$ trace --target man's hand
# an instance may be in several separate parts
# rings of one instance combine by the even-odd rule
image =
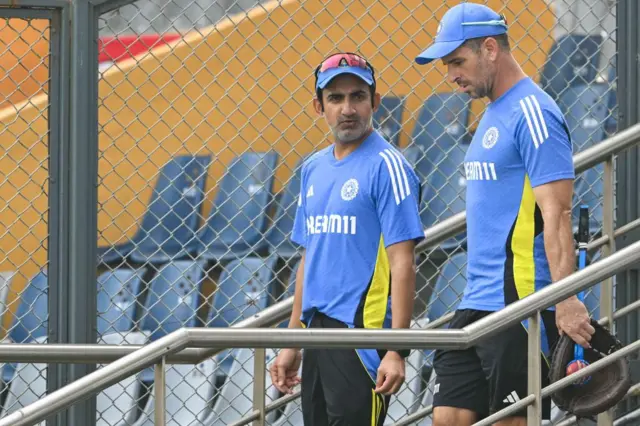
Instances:
[[[396,352],[392,351],[388,351],[382,360],[378,370],[375,392],[385,395],[390,395],[396,393],[400,388],[405,379],[405,360]]]
[[[302,357],[301,350],[288,348],[286,349],[282,349],[276,358],[270,369],[271,378],[274,385],[280,392],[287,394],[292,394],[293,392],[292,388],[296,385],[300,383],[301,379],[298,375],[298,371],[301,363]]]
[[[576,343],[585,348],[590,348],[589,342],[595,331],[594,327],[590,323],[590,318],[587,310],[584,304],[574,296],[556,305],[556,324],[561,335],[566,334]]]

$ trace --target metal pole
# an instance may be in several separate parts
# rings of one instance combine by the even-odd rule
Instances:
[[[63,231],[68,228],[68,180],[67,165],[69,160],[68,149],[68,140],[70,107],[69,100],[69,79],[63,77],[68,75],[71,52],[68,42],[70,14],[68,6],[63,9],[54,11],[51,21],[49,102],[48,124],[49,128],[49,205],[48,266],[47,270],[48,288],[48,344],[62,343],[68,341],[66,326],[66,301],[64,288],[68,278],[68,267],[65,257],[69,234]],[[47,394],[65,385],[68,365],[49,363],[47,367]],[[65,412],[47,419],[46,426],[54,426],[67,424]]]
[[[617,25],[616,50],[618,131],[637,125],[640,120],[640,32],[637,25],[640,12],[640,3],[636,0],[618,0],[615,6]],[[618,224],[624,224],[640,216],[640,197],[638,196],[640,179],[640,151],[636,146],[617,155],[616,213]],[[621,273],[616,276],[616,306],[621,307],[640,299],[640,293],[637,284],[640,274],[640,265],[636,265],[633,269]],[[640,315],[634,313],[616,324],[617,335],[625,343],[636,341],[640,336]],[[638,400],[635,396],[619,406],[619,411],[628,412],[638,407]],[[640,231],[617,240],[618,249],[631,242],[640,239]],[[637,361],[631,360],[630,368],[633,375],[638,367]]]
[[[70,343],[96,343],[97,301],[96,253],[97,241],[97,166],[98,162],[97,115],[97,19],[89,0],[75,0],[71,3],[72,25],[70,41],[72,56],[70,79],[71,93],[70,135],[68,156],[69,176],[69,208],[68,228],[61,231],[68,234],[69,244],[64,255],[68,259],[69,275],[65,290],[68,308],[64,313],[67,319],[68,338]],[[94,395],[69,408],[69,415],[66,425],[96,425],[96,401]],[[67,382],[73,382],[95,370],[96,364],[75,364],[68,367]]]
[[[605,161],[604,174],[603,215],[603,234],[609,236],[607,244],[602,247],[603,257],[607,257],[615,252],[614,223],[614,194],[613,190],[614,180],[614,176],[613,157]],[[601,286],[600,314],[613,319],[613,280],[610,276],[602,282]],[[597,422],[598,426],[612,426],[614,415],[612,409],[597,416]],[[611,321],[609,325],[610,329],[615,332],[615,322]]]
[[[528,378],[527,391],[529,395],[534,395],[534,402],[527,407],[527,426],[539,426],[542,422],[541,399],[541,338],[540,313],[536,312],[528,321]]]
[[[154,373],[154,402],[155,406],[154,411],[154,425],[159,426],[165,426],[166,422],[165,418],[166,414],[165,375],[166,374],[165,365],[166,357],[163,357],[160,362],[155,364]]]
[[[265,426],[265,393],[266,381],[265,377],[266,373],[266,349],[262,348],[255,349],[254,358],[254,372],[253,395],[253,409],[259,411],[259,418],[253,422],[254,426]]]

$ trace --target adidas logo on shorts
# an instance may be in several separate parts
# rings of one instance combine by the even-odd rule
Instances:
[[[509,404],[513,404],[520,400],[520,399],[516,392],[514,391],[513,391],[502,401],[505,403]]]

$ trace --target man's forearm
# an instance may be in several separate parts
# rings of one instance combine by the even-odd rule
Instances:
[[[552,280],[552,282],[556,282],[572,274],[575,270],[575,261],[576,263],[574,240],[571,225],[571,219],[570,212],[563,212],[545,218],[544,233],[544,243]]]
[[[409,328],[412,316],[414,303],[416,275],[415,270],[415,265],[412,259],[398,262],[391,267],[392,284],[391,289],[392,315],[392,328]]]

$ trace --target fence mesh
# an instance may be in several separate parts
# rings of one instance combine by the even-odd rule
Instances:
[[[0,18],[0,287],[0,314],[2,318],[2,342],[39,343],[46,341],[48,313],[47,296],[47,262],[49,193],[49,157],[48,112],[50,24],[49,20],[9,18]],[[46,390],[46,379],[41,366],[26,364],[0,364],[2,391],[0,398],[2,414],[18,410],[21,401],[32,401]]]
[[[423,183],[421,217],[426,228],[463,210],[465,182],[461,161],[487,103],[466,98],[448,83],[443,66],[417,67],[412,60],[435,35],[438,20],[455,1],[431,2],[378,0],[282,1],[139,0],[100,17],[98,269],[98,341],[111,344],[151,342],[183,326],[227,327],[292,294],[299,252],[289,239],[298,194],[300,161],[329,143],[329,130],[312,110],[312,72],[322,58],[336,49],[361,52],[374,66],[383,103],[373,120],[376,126],[414,166]],[[491,0],[484,2],[508,17],[512,50],[525,72],[543,86],[564,111],[576,153],[616,132],[615,2],[607,0]],[[46,133],[36,120],[46,120],[46,104],[38,100],[47,89],[46,54],[38,54],[49,33],[32,21],[1,21],[0,40],[10,47],[2,52],[2,140],[3,252],[3,277],[10,277],[12,292],[26,285],[43,293],[34,278],[46,259]],[[254,367],[253,350],[228,350],[199,365],[173,365],[167,367],[167,419],[170,424],[229,424],[252,411]],[[464,233],[420,256],[414,322],[418,328],[454,309],[466,285],[466,246]],[[97,418],[102,425],[153,424],[153,370],[147,370],[99,394]],[[407,382],[390,404],[387,425],[431,403],[433,377],[431,373],[432,351],[413,351],[407,363]],[[575,206],[586,202],[592,210],[592,237],[600,233],[602,217],[602,171],[599,166],[576,179]],[[302,424],[298,400],[267,416],[270,424]],[[42,381],[24,373],[24,392],[40,396]],[[597,317],[598,290],[588,293],[589,305]],[[280,396],[267,378],[267,403]],[[29,66],[25,58],[40,57]],[[29,366],[40,377],[40,366]],[[267,365],[276,353],[268,352]]]

